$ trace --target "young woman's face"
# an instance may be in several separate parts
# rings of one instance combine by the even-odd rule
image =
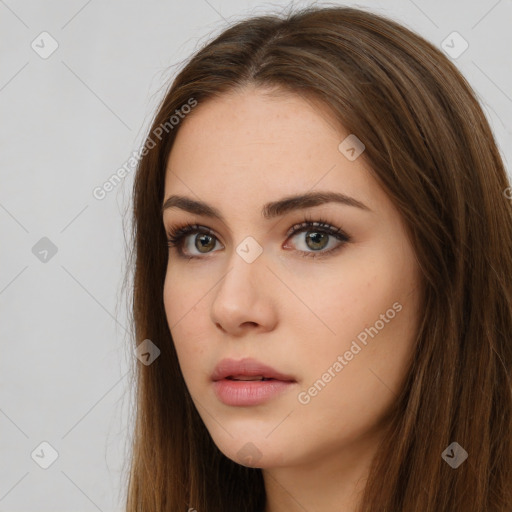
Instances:
[[[200,415],[218,448],[228,457],[244,465],[265,468],[306,464],[345,453],[362,453],[381,432],[382,420],[402,385],[414,346],[419,304],[419,276],[417,263],[399,214],[357,154],[363,148],[351,138],[339,145],[350,133],[340,133],[322,111],[296,95],[270,98],[259,89],[251,88],[200,104],[181,127],[168,161],[164,202],[172,196],[183,196],[190,202],[168,204],[162,216],[166,232],[188,223],[200,225],[199,231],[185,234],[178,246],[170,248],[164,291],[166,313],[184,379]],[[279,205],[265,206],[299,196],[322,193],[349,197],[346,202],[288,201]],[[241,362],[240,368],[223,366],[224,374],[213,375],[223,358]],[[274,369],[278,374],[243,361],[247,357]],[[243,381],[251,377],[274,377],[274,381]],[[321,226],[299,226],[306,221],[326,223]],[[209,207],[187,208],[196,202],[206,203]]]

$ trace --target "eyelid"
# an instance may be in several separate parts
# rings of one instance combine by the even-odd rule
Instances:
[[[319,218],[318,220],[314,220],[307,219],[302,222],[297,223],[290,227],[286,234],[287,237],[289,237],[308,228],[312,230],[316,228],[322,231],[325,231],[334,236],[335,232],[345,236],[346,238],[350,238],[343,231],[342,229],[337,227],[326,221]]]

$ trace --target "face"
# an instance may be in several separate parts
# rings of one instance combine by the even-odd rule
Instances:
[[[350,160],[342,141],[350,134],[339,129],[322,109],[296,95],[269,96],[261,89],[251,88],[200,104],[180,128],[167,164],[164,201],[173,196],[185,196],[190,202],[175,202],[162,215],[167,233],[188,224],[197,225],[170,248],[164,288],[165,310],[183,376],[196,408],[217,446],[228,458],[247,466],[266,468],[309,464],[362,446],[381,432],[383,418],[401,388],[413,350],[417,325],[419,288],[418,266],[399,213],[372,176],[362,156]],[[288,201],[274,205],[284,199],[321,192],[339,194],[345,201]],[[282,380],[243,382],[251,373],[262,376],[271,372],[242,361],[249,358],[274,369]],[[240,368],[223,367],[230,377],[214,382],[211,378],[219,362],[226,358],[242,363]],[[207,203],[209,208],[193,209],[191,201]]]

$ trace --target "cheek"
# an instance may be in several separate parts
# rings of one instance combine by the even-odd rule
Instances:
[[[200,321],[204,317],[198,314],[199,309],[204,310],[206,297],[207,292],[213,284],[208,284],[205,279],[201,279],[198,272],[196,272],[185,264],[175,262],[168,265],[163,288],[163,298],[165,311],[167,320],[172,333],[174,329],[181,329],[192,323]]]
[[[312,313],[295,314],[295,318],[300,318],[295,327],[297,333],[301,333],[302,342],[296,349],[302,360],[306,361],[304,387],[311,385],[338,362],[338,356],[344,356],[343,369],[337,371],[333,381],[359,395],[371,394],[376,388],[383,387],[379,377],[393,390],[397,389],[409,362],[417,326],[417,292],[414,269],[407,266],[407,261],[398,255],[391,253],[377,259],[373,257],[354,258],[352,262],[345,259],[342,267],[329,269],[330,278],[309,274],[307,282],[302,281],[298,296],[308,297],[307,304]],[[311,290],[316,283],[315,293],[306,295],[306,289]],[[336,388],[337,384],[329,384],[328,387]],[[380,254],[375,250],[372,254]]]
[[[368,258],[342,258],[335,264],[318,264],[316,267],[295,275],[290,274],[284,279],[299,300],[290,300],[289,315],[293,316],[293,323],[298,327],[298,332],[310,333],[316,338],[330,341],[327,345],[338,344],[358,334],[367,325],[378,319],[378,315],[385,312],[396,299],[396,289],[389,280],[389,268],[381,274],[375,261]],[[313,344],[316,351],[318,344]]]
[[[205,331],[207,322],[209,318],[208,313],[205,309],[205,293],[209,290],[199,283],[192,283],[193,279],[186,278],[173,271],[168,271],[164,284],[163,299],[167,322],[172,336],[182,372],[186,381],[188,376],[192,374],[203,356],[208,337]]]
[[[391,299],[384,295],[378,300],[373,294],[372,303],[355,306],[346,301],[347,310],[352,312],[353,316],[344,311],[336,318],[334,314],[329,317],[337,334],[324,337],[307,346],[307,350],[301,350],[298,358],[305,363],[301,390],[307,394],[301,396],[301,409],[301,422],[311,421],[316,425],[330,425],[333,432],[344,432],[347,439],[354,438],[377,425],[396,399],[403,384],[414,347],[414,332],[412,318],[413,304],[401,302],[387,317],[389,324],[380,319],[380,315],[392,308],[396,295],[392,294]],[[340,434],[333,433],[333,442]],[[338,305],[344,300],[339,298]],[[319,432],[324,430],[319,426]]]

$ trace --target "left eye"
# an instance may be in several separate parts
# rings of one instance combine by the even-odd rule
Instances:
[[[310,257],[317,257],[326,255],[337,250],[350,241],[350,237],[341,230],[327,223],[321,221],[319,222],[305,222],[299,225],[293,226],[291,230],[290,238],[294,238],[300,235],[299,239],[305,243],[304,249],[298,249],[303,256]],[[334,246],[327,250],[323,250],[329,245],[333,238],[339,241]],[[305,237],[301,236],[305,233]],[[312,252],[308,251],[309,248]]]

